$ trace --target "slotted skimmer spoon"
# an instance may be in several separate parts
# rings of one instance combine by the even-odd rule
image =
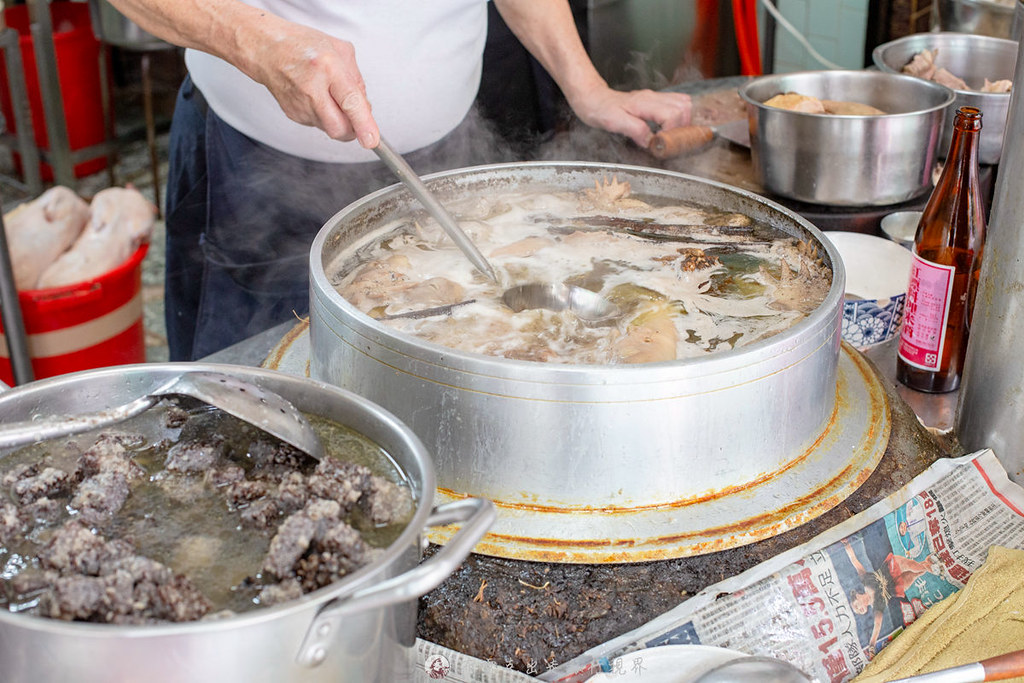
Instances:
[[[513,287],[505,292],[502,298],[505,304],[517,312],[528,309],[543,308],[556,311],[569,310],[585,322],[599,322],[616,317],[619,313],[618,307],[597,294],[579,287],[557,283],[528,283]],[[493,268],[477,247],[404,159],[381,137],[378,145],[374,150],[379,157],[423,205],[475,267],[493,282],[498,283],[498,279]]]
[[[0,449],[4,449],[85,432],[119,423],[144,412],[167,396],[188,396],[215,407],[266,432],[318,460],[324,457],[323,447],[319,438],[306,418],[287,399],[254,384],[225,374],[212,372],[185,372],[144,396],[124,405],[95,413],[72,416],[58,416],[0,425]]]

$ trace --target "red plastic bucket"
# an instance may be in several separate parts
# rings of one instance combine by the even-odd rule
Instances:
[[[116,365],[145,362],[145,348],[141,275],[141,265],[149,246],[144,243],[125,263],[92,280],[62,287],[18,292],[27,336],[27,343],[35,378],[39,379],[81,370]],[[5,335],[0,335],[0,379],[9,384],[14,384]]]
[[[102,143],[106,138],[102,104],[99,59],[101,44],[92,31],[88,3],[62,1],[49,3],[52,18],[55,55],[70,149],[74,151]],[[36,144],[41,149],[48,149],[48,139],[32,38],[29,28],[28,10],[26,5],[16,5],[4,9],[4,17],[8,26],[18,31],[25,80]],[[14,120],[6,64],[0,51],[0,92],[3,96],[0,102],[0,109],[10,129],[14,132]],[[74,175],[80,177],[103,170],[107,164],[107,157],[103,155],[74,165]],[[44,180],[53,180],[52,170],[48,164],[41,163],[41,172]]]

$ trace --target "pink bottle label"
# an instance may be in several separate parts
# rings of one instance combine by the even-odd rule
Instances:
[[[955,268],[927,261],[915,254],[911,268],[898,354],[908,364],[926,370],[934,371],[939,369],[946,333]]]

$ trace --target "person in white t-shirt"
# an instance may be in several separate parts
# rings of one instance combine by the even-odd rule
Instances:
[[[485,0],[174,0],[111,0],[116,7],[144,29],[185,49],[189,75],[180,91],[172,124],[167,199],[167,271],[165,302],[171,360],[200,358],[307,311],[309,244],[327,218],[353,200],[395,181],[373,152],[382,132],[419,174],[496,160],[472,105],[480,80],[488,11]],[[652,134],[649,122],[666,128],[689,121],[690,101],[686,95],[642,90],[623,92],[608,87],[588,58],[566,0],[493,0],[506,23],[555,80],[575,114],[587,124],[626,136],[645,147]]]

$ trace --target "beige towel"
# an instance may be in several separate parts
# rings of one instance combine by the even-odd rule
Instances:
[[[863,672],[854,679],[855,683],[876,683],[965,664],[1024,648],[1024,551],[992,546],[985,562],[972,576],[962,590],[927,609],[922,616],[877,655]],[[1024,677],[1011,680],[1024,681]]]

